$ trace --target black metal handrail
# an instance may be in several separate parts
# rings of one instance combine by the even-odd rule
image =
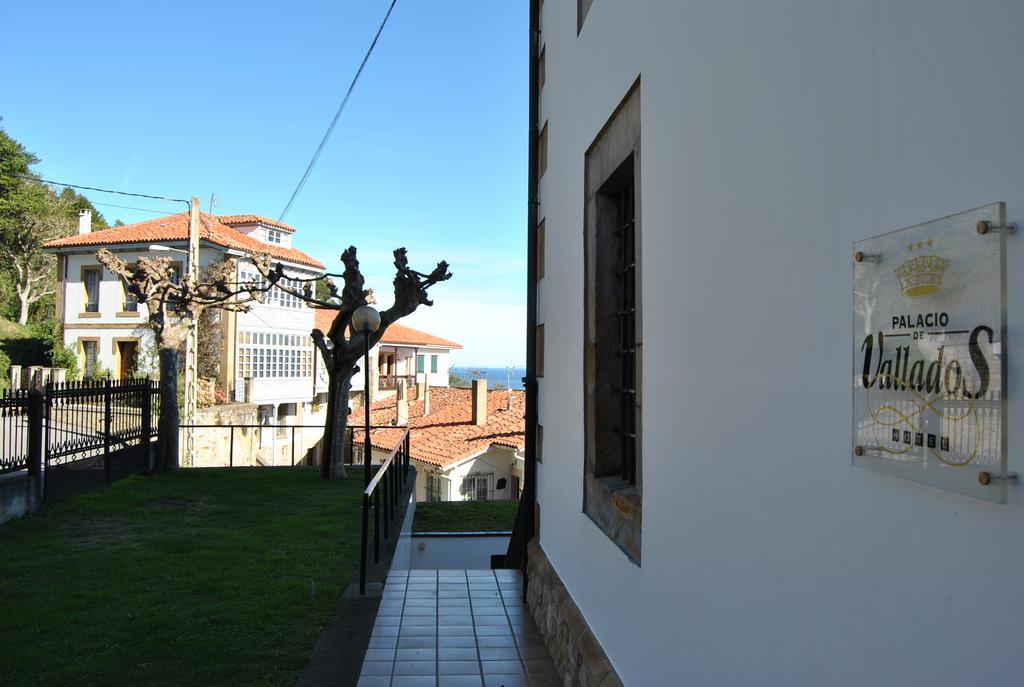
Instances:
[[[392,520],[403,512],[400,506],[400,497],[405,488],[409,470],[410,437],[407,427],[399,440],[373,476],[363,493],[362,504],[361,556],[360,563],[360,594],[365,595],[369,530],[369,513],[372,505],[374,525],[374,564],[380,563],[381,519],[384,523],[383,534],[385,541],[389,538]]]

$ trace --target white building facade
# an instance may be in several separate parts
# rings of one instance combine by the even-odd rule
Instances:
[[[624,685],[1021,685],[1024,673],[1012,648],[1024,640],[1024,500],[1019,482],[1010,485],[1008,502],[1002,506],[854,467],[851,463],[852,244],[860,239],[1003,200],[1011,222],[1024,223],[1024,111],[1019,44],[1024,28],[1024,4],[992,1],[927,3],[863,0],[794,3],[585,0],[577,3],[546,1],[540,6],[541,49],[539,222],[543,260],[537,306],[539,354],[538,549],[557,579],[532,579],[529,585],[562,585]],[[598,387],[583,363],[601,321],[600,294],[601,217],[626,210],[635,286],[631,323],[635,405],[626,418],[602,416]],[[1017,361],[1022,358],[1024,236],[1008,239],[1008,398],[1024,394]],[[632,467],[620,472],[602,464],[602,432],[632,434]],[[1024,426],[1024,404],[1009,405],[1009,470],[1024,471],[1017,429]]]
[[[170,257],[182,274],[187,268],[187,215],[174,216],[90,233],[84,217],[78,235],[51,242],[45,249],[58,255],[58,318],[63,324],[65,343],[78,354],[80,371],[87,376],[106,375],[121,379],[135,374],[155,376],[157,372],[154,335],[147,325],[147,305],[133,302],[120,279],[99,265],[95,253],[105,247],[130,264],[140,257]],[[314,392],[314,348],[310,335],[314,325],[314,311],[295,297],[276,287],[269,290],[264,303],[253,303],[250,312],[220,313],[218,325],[221,340],[220,387],[230,400],[259,404],[262,424],[295,424],[303,406],[312,403]],[[289,279],[311,279],[323,273],[323,264],[291,246],[294,228],[258,216],[201,216],[200,268],[230,259],[235,261],[235,279],[240,282],[258,278],[250,256],[262,252],[269,253],[274,262],[281,262]],[[300,281],[289,284],[300,289]]]

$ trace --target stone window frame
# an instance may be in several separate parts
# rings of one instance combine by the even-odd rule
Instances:
[[[82,285],[82,304],[81,315],[93,317],[99,316],[100,312],[100,301],[102,293],[102,285],[104,268],[100,265],[86,265],[81,267],[80,274],[80,278]],[[90,311],[89,290],[89,285],[87,275],[96,273],[96,290],[95,309]]]
[[[545,244],[546,236],[546,230],[545,219],[541,219],[538,225],[537,230],[537,282],[543,281],[545,274],[545,254],[546,248]]]
[[[538,179],[543,178],[548,166],[548,123],[546,120],[539,134],[538,147]]]
[[[537,378],[544,378],[545,342],[545,327],[544,323],[540,323],[535,327],[536,345],[536,366],[535,374]]]
[[[641,563],[641,547],[643,478],[642,369],[643,313],[641,131],[641,90],[638,76],[585,153],[584,206],[584,459],[583,511],[638,567]],[[597,386],[596,269],[596,246],[599,222],[609,221],[602,213],[607,212],[599,202],[608,183],[626,173],[631,173],[635,191],[634,229],[635,283],[635,321],[636,377],[635,388],[636,480],[632,484],[609,472],[598,460],[597,442],[596,395]]]
[[[577,36],[581,32],[587,16],[591,7],[593,0],[577,0]]]

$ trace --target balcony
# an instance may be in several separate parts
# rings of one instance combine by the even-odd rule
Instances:
[[[398,385],[398,380],[405,380],[407,388],[410,392],[415,389],[416,379],[415,375],[379,375],[378,390],[396,390]]]

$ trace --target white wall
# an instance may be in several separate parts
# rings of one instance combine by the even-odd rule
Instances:
[[[491,446],[486,452],[440,471],[438,467],[413,460],[418,476],[416,488],[417,500],[421,502],[427,501],[426,489],[427,473],[435,473],[449,481],[448,500],[458,501],[467,500],[461,491],[463,481],[471,474],[492,474],[495,488],[499,479],[505,478],[506,482],[505,488],[500,490],[494,488],[492,500],[504,500],[513,498],[511,489],[513,475],[522,479],[523,460],[521,452],[501,446]],[[379,452],[375,450],[373,455],[376,461]],[[379,454],[382,459],[386,454]]]
[[[1015,650],[1024,638],[1024,500],[1018,485],[1001,506],[851,467],[851,243],[858,239],[1003,199],[1011,220],[1024,225],[1024,91],[1021,87],[1022,2],[873,0],[699,3],[674,0],[594,1],[580,36],[576,35],[575,3],[545,2],[542,17],[548,79],[541,98],[541,123],[549,119],[549,165],[541,186],[541,218],[546,219],[546,277],[540,284],[539,322],[546,322],[546,377],[540,381],[539,418],[545,428],[544,463],[538,467],[542,546],[626,684],[763,685],[1020,685],[1024,673]],[[642,250],[644,307],[642,568],[636,566],[582,513],[582,250],[584,153],[638,74],[642,74]],[[1009,398],[1024,394],[1017,361],[1023,354],[1024,237],[1016,236],[1009,246]],[[1024,471],[1019,444],[1024,405],[1010,404],[1010,470]]]
[[[394,344],[383,344],[384,352],[395,353],[397,374],[415,376],[418,382],[426,380],[430,386],[449,387],[450,349],[440,348],[419,347],[418,350],[412,347],[398,346]],[[416,355],[424,355],[424,372],[417,374]],[[431,373],[431,356],[438,356],[437,373]]]
[[[491,556],[507,553],[510,536],[453,536],[425,537],[412,535],[408,540],[410,544],[409,549],[408,569],[466,569],[489,570],[491,566]]]
[[[148,311],[145,305],[140,303],[136,314],[130,315],[123,311],[124,293],[121,280],[100,265],[94,252],[64,255],[64,268],[58,298],[64,297],[63,306],[64,342],[77,353],[80,373],[84,368],[84,360],[79,340],[83,338],[99,338],[99,366],[118,375],[115,351],[115,339],[138,338],[143,348],[153,344],[153,334],[147,327]],[[85,313],[85,288],[82,280],[82,267],[97,267],[101,269],[98,313]],[[185,265],[186,258],[184,254],[171,252],[158,254],[146,251],[115,252],[118,257],[132,264],[140,257],[168,257]],[[200,265],[208,265],[223,259],[223,254],[213,249],[202,249],[200,253]]]

